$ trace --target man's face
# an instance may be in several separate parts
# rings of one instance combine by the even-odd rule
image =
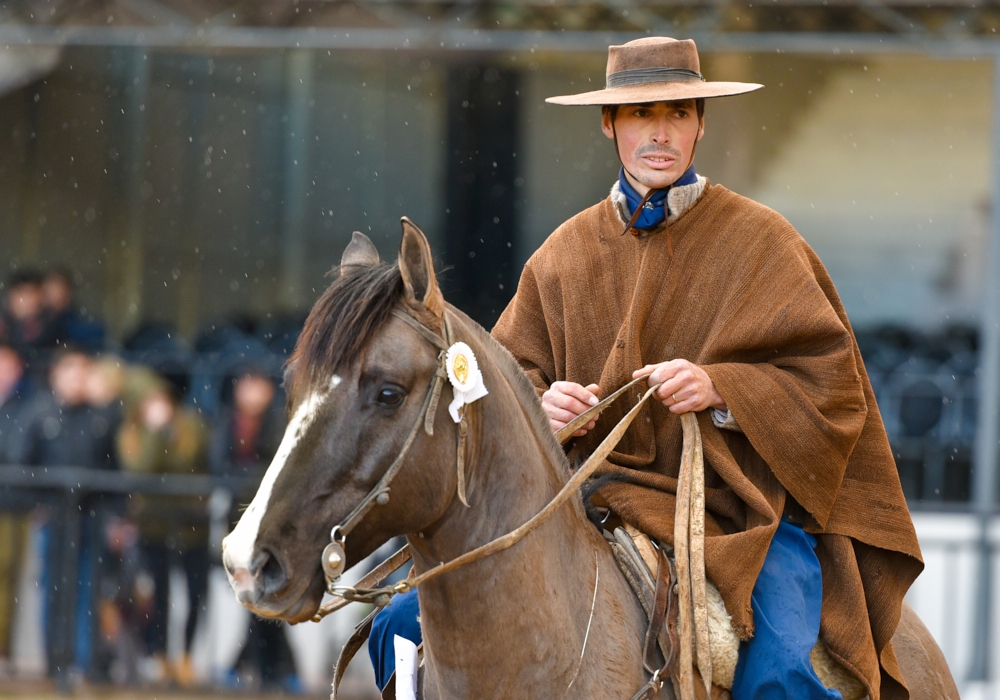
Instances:
[[[234,399],[237,410],[255,417],[259,416],[266,412],[274,398],[275,391],[273,382],[264,377],[256,375],[245,375],[238,380],[234,390]]]
[[[14,350],[8,347],[0,347],[0,399],[5,399],[7,395],[11,392],[20,380],[24,370],[22,362]]]
[[[87,384],[91,363],[87,356],[75,353],[70,353],[60,358],[50,371],[50,384],[53,392],[59,403],[65,406],[79,406],[87,401]]]
[[[51,274],[46,277],[43,283],[43,293],[45,306],[55,312],[61,312],[70,307],[72,303],[73,291],[70,285],[65,278],[58,274]]]
[[[685,171],[690,164],[696,143],[704,133],[704,121],[698,118],[695,100],[672,101],[619,106],[613,122],[610,113],[603,114],[602,129],[609,139],[617,138],[620,157],[626,169],[626,176],[639,194],[644,196],[649,189],[664,188],[674,183]]]
[[[36,317],[42,313],[44,303],[44,299],[41,285],[34,283],[22,283],[10,288],[5,299],[8,310],[17,321],[24,321]]]

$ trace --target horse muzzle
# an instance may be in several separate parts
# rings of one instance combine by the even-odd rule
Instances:
[[[270,612],[268,603],[282,593],[287,586],[288,578],[280,559],[267,550],[255,551],[250,558],[236,556],[226,547],[224,541],[222,559],[227,576],[239,602],[246,607],[265,614]]]

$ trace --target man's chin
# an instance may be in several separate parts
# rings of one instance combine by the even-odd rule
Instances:
[[[666,170],[659,170],[648,167],[643,164],[637,168],[638,172],[632,173],[641,184],[650,189],[663,189],[669,187],[680,178],[684,171],[679,169],[679,165]]]

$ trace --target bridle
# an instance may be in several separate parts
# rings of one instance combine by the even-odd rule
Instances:
[[[428,436],[434,436],[433,425],[442,389],[447,378],[445,355],[451,344],[452,334],[450,320],[446,310],[444,318],[444,338],[399,308],[392,310],[392,315],[408,324],[438,350],[437,365],[419,412],[397,456],[378,482],[343,520],[331,530],[330,543],[324,548],[321,558],[327,592],[339,596],[337,584],[346,567],[345,545],[347,536],[375,506],[386,505],[390,499],[391,483],[400,471],[421,427]],[[468,505],[465,493],[464,457],[467,422],[463,412],[459,428],[458,463],[458,495],[463,504]]]

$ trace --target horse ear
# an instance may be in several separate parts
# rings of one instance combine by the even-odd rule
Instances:
[[[342,275],[345,271],[346,267],[364,267],[376,265],[381,261],[377,250],[373,243],[365,234],[355,231],[350,242],[343,253],[340,265],[340,271]]]
[[[398,264],[403,278],[407,303],[415,307],[422,306],[439,317],[444,314],[444,299],[436,281],[431,250],[427,239],[422,230],[406,217],[401,220],[403,231]]]

